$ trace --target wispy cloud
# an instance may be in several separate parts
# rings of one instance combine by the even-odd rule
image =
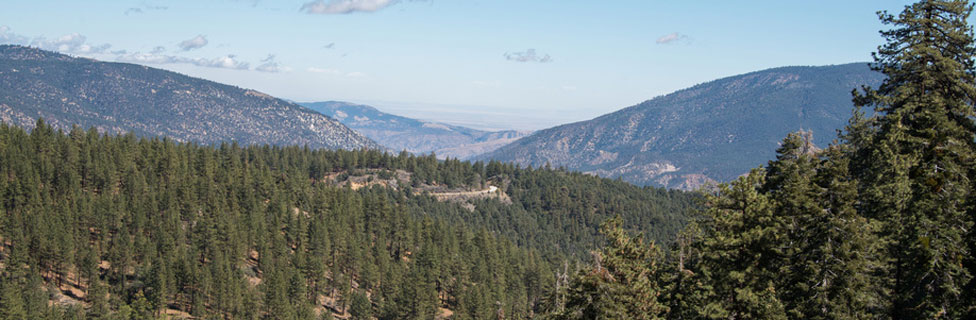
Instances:
[[[689,36],[675,32],[659,37],[656,41],[657,44],[674,44],[682,42],[689,40]]]
[[[147,11],[157,11],[166,10],[169,8],[166,6],[161,6],[144,4],[140,7],[131,7],[125,10],[124,14],[126,15],[137,14],[141,14]]]
[[[545,63],[552,62],[552,59],[549,54],[537,54],[535,49],[528,49],[522,52],[517,52],[505,53],[504,56],[507,60],[511,61],[520,62],[530,62]]]
[[[335,44],[336,43],[332,42],[322,47],[325,49],[334,49],[335,45]]]
[[[209,43],[205,35],[198,35],[196,37],[182,41],[178,45],[183,51],[187,51],[204,47]]]
[[[262,64],[258,65],[255,69],[256,71],[272,73],[277,73],[285,70],[275,61],[275,55],[269,54],[265,59],[261,60]]]
[[[196,58],[167,55],[156,53],[133,53],[129,54],[121,55],[116,58],[117,61],[145,64],[189,64],[202,67],[218,68],[242,70],[247,70],[251,67],[249,63],[238,59],[235,55],[227,55],[211,59],[203,58]]]
[[[300,11],[310,14],[346,14],[358,12],[372,12],[380,10],[392,5],[398,2],[398,0],[315,0],[302,5]]]

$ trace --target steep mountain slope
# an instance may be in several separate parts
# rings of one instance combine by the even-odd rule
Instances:
[[[494,150],[528,134],[528,131],[507,131],[491,132],[445,124],[418,120],[382,112],[371,106],[334,101],[312,102],[299,104],[334,118],[392,150],[405,150],[417,154],[425,154],[433,152],[442,159],[446,157],[465,159]]]
[[[870,70],[865,62],[841,65],[817,67],[783,67],[734,76],[698,85],[647,101],[591,120],[559,126],[541,131],[478,158],[506,161],[535,166],[549,164],[614,178],[619,177],[629,182],[688,189],[696,187],[709,180],[728,181],[773,158],[777,144],[787,133],[801,129],[813,132],[818,146],[826,145],[836,137],[836,131],[845,125],[852,108],[850,91],[863,85],[876,86],[883,76]]]
[[[259,92],[190,77],[172,72],[131,64],[101,62],[20,46],[0,46],[0,121],[31,128],[39,117],[58,128],[66,129],[76,124],[86,128],[94,126],[103,131],[115,133],[130,132],[144,136],[167,136],[175,140],[208,144],[234,140],[246,144],[305,145],[316,148],[380,148],[378,144],[324,115]]]

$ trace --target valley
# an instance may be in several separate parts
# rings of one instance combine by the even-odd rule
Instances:
[[[168,320],[172,319],[325,320],[383,320],[798,319],[976,320],[976,32],[973,0],[776,2],[531,2],[508,0],[465,2],[372,0],[97,2],[36,1],[4,3],[0,23],[0,320]],[[532,131],[475,128],[542,128]]]
[[[426,154],[433,153],[441,159],[450,158],[465,160],[494,150],[530,134],[532,132],[510,130],[506,131],[491,132],[440,123],[422,121],[381,112],[374,107],[334,101],[299,104],[338,120],[347,126],[361,133],[394,151],[406,151],[416,154]]]

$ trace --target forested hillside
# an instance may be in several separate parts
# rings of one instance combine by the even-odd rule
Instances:
[[[875,54],[873,69],[888,76],[876,90],[865,86],[855,92],[853,101],[858,108],[837,143],[820,151],[807,131],[789,134],[776,150],[776,158],[707,196],[707,208],[666,251],[622,230],[619,220],[610,220],[602,228],[609,242],[589,267],[580,271],[558,295],[561,306],[548,315],[560,319],[976,319],[976,202],[976,78],[974,33],[968,22],[974,4],[957,0],[924,0],[908,6],[899,15],[880,13],[881,21],[892,28],[881,33],[887,41]]]
[[[99,134],[95,129],[60,132],[40,121],[32,131],[6,125],[0,126],[0,189],[2,196],[0,310],[5,319],[73,318],[145,319],[157,316],[250,319],[299,319],[339,317],[394,319],[429,319],[453,314],[454,319],[525,318],[553,309],[557,273],[588,259],[587,251],[603,243],[596,230],[598,223],[620,214],[630,228],[662,242],[672,238],[686,222],[686,211],[696,205],[695,195],[676,191],[635,187],[626,183],[552,169],[523,169],[495,162],[486,164],[382,153],[376,150],[340,151],[294,147],[183,144],[168,140]],[[476,190],[495,185],[507,201],[493,198],[441,202],[431,193],[440,190]]]

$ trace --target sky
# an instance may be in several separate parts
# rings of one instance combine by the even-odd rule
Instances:
[[[871,54],[883,40],[877,31],[887,28],[878,21],[876,11],[900,12],[910,1],[886,0],[757,1],[553,0],[263,0],[83,1],[5,0],[0,5],[0,43],[27,45],[100,60],[141,64],[265,92],[281,98],[302,102],[337,100],[369,104],[389,113],[486,129],[534,130],[596,117],[680,89],[719,78],[780,66],[840,64],[871,61]]]

